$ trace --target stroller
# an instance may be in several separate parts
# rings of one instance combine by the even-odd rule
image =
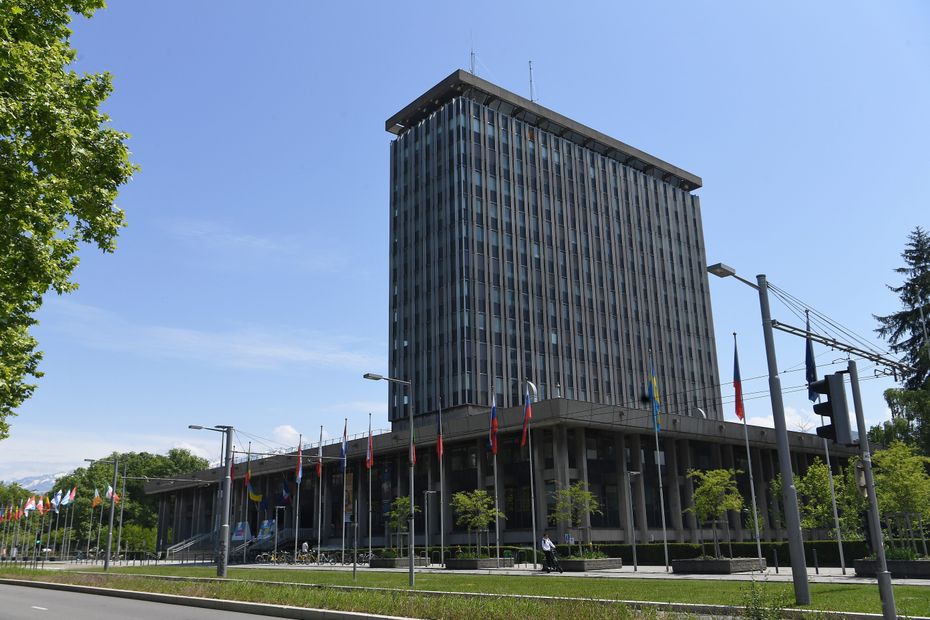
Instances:
[[[543,552],[545,556],[544,563],[544,569],[546,573],[557,571],[563,574],[563,570],[561,567],[555,550]]]

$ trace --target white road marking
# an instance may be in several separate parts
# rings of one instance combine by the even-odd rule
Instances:
[[[43,611],[48,611],[48,609],[43,607],[35,606],[31,606],[31,610],[32,609]]]

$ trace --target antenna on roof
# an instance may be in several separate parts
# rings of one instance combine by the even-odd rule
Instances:
[[[535,98],[533,76],[533,71],[532,62],[530,59],[529,64],[529,75],[530,97],[530,101],[535,103]]]
[[[476,67],[476,53],[473,46],[470,51],[470,70],[471,74],[477,76]]]

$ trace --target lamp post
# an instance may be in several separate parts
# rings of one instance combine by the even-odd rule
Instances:
[[[810,604],[810,596],[801,530],[796,488],[794,484],[781,384],[778,373],[766,276],[762,274],[757,275],[757,284],[738,276],[734,268],[718,263],[707,267],[708,272],[721,278],[732,277],[758,291],[769,376],[769,389],[772,408],[779,461],[779,468],[783,482],[783,495],[795,598],[798,605]]]
[[[92,463],[99,462],[113,465],[113,475],[110,496],[110,510],[106,554],[104,561],[104,571],[108,571],[112,546],[112,538],[114,522],[116,494],[116,490],[119,459],[117,455],[113,460],[105,460],[85,459],[85,461]]]
[[[638,571],[637,555],[636,548],[636,530],[634,522],[634,512],[632,492],[632,481],[639,478],[640,471],[626,471],[626,489],[628,500],[626,504],[627,520],[627,525],[630,529],[631,535],[632,551],[634,568],[634,572]]]
[[[232,445],[234,426],[218,425],[211,427],[207,427],[199,425],[188,425],[191,430],[208,430],[225,434],[224,474],[223,491],[223,501],[222,524],[220,528],[220,548],[217,560],[217,576],[223,578],[227,577],[227,570],[229,555],[229,544],[230,540],[229,521],[231,502],[232,456]]]
[[[424,500],[424,519],[425,523],[424,527],[425,539],[425,545],[427,557],[427,566],[431,565],[429,538],[429,500],[428,502],[429,495],[439,493],[435,490],[423,490]]]
[[[275,506],[275,536],[274,549],[275,563],[278,563],[278,554],[277,556],[278,548],[278,529],[279,519],[278,515],[280,510],[286,509],[286,506]]]
[[[408,456],[409,466],[409,486],[410,510],[408,530],[409,534],[409,587],[413,588],[415,584],[414,533],[414,512],[415,508],[414,483],[414,428],[412,398],[412,381],[393,378],[374,373],[364,373],[363,378],[375,381],[383,380],[406,386],[408,395],[409,452]]]

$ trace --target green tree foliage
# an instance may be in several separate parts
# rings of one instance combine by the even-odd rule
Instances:
[[[902,257],[906,265],[898,268],[894,272],[903,275],[905,282],[899,286],[887,286],[891,291],[899,295],[902,310],[886,316],[874,316],[880,324],[876,331],[889,341],[891,350],[904,355],[904,361],[915,369],[905,379],[906,389],[927,388],[930,377],[930,344],[924,335],[930,332],[930,270],[930,236],[919,225],[910,233]]]
[[[124,213],[114,205],[119,187],[127,182],[134,170],[125,142],[129,136],[108,126],[109,118],[98,109],[113,89],[110,74],[80,74],[68,68],[76,54],[69,41],[69,26],[73,13],[89,17],[104,4],[103,0],[4,0],[0,6],[0,215],[0,416],[0,440],[9,435],[8,417],[31,395],[35,387],[30,378],[40,378],[38,345],[30,331],[45,293],[51,289],[60,294],[76,288],[70,278],[78,263],[78,244],[89,243],[104,252],[113,252],[118,231],[124,224]]]
[[[87,535],[95,536],[100,508],[93,510],[93,524],[91,520],[91,502],[96,488],[104,498],[107,486],[112,484],[113,465],[101,461],[119,459],[119,475],[116,492],[124,503],[124,532],[127,524],[153,531],[157,524],[157,498],[144,493],[145,478],[169,478],[181,476],[205,469],[210,465],[207,461],[183,449],[171,449],[166,456],[144,452],[114,453],[85,467],[79,468],[57,480],[50,496],[59,489],[67,491],[77,486],[76,498],[73,505],[75,533],[80,529],[79,539],[86,540]],[[125,495],[122,486],[122,477],[125,465],[127,477]],[[105,511],[110,504],[104,499],[103,504]]]
[[[456,524],[467,528],[470,536],[472,531],[480,531],[488,528],[494,523],[496,518],[506,519],[504,513],[494,508],[494,499],[486,490],[478,489],[471,492],[458,492],[453,495],[451,504],[456,517]]]
[[[834,537],[832,503],[829,485],[829,471],[825,463],[818,456],[802,476],[796,476],[796,486],[801,515],[801,527],[808,530],[817,529],[827,529]]]
[[[930,462],[930,458],[918,454],[915,448],[900,442],[895,442],[886,449],[877,451],[873,457],[875,484],[881,514],[896,513],[920,515],[925,519],[930,518],[930,476],[927,472],[927,467]]]
[[[137,551],[154,552],[156,547],[156,532],[155,528],[149,527],[143,527],[133,523],[124,523],[121,542],[121,548],[130,551]]]
[[[12,505],[16,507],[30,496],[31,492],[20,485],[16,483],[5,483],[0,480],[0,514]]]
[[[394,499],[391,504],[391,509],[387,514],[388,522],[391,528],[398,533],[403,532],[407,532],[409,528],[409,521],[411,513],[411,505],[410,496],[399,496]],[[413,505],[414,514],[420,513],[420,507]]]
[[[691,469],[687,474],[694,484],[693,505],[685,510],[694,513],[700,523],[712,521],[716,541],[716,523],[729,510],[739,512],[743,509],[744,500],[738,489],[735,477],[740,472],[732,469],[696,470]]]
[[[862,540],[864,533],[862,527],[862,518],[868,507],[868,499],[862,494],[857,481],[856,464],[859,460],[858,456],[850,459],[847,467],[841,469],[840,474],[834,478],[837,503],[841,529],[845,540]]]
[[[568,528],[579,528],[583,526],[586,515],[602,514],[599,501],[595,495],[587,489],[585,481],[578,481],[565,489],[557,489],[552,494],[555,504],[554,510],[549,518],[552,523],[561,523]],[[581,543],[579,535],[579,550]]]
[[[889,389],[885,391],[884,396],[893,418],[869,429],[869,441],[881,446],[889,446],[897,440],[914,447],[925,456],[930,456],[930,387],[912,390],[898,389]]]

